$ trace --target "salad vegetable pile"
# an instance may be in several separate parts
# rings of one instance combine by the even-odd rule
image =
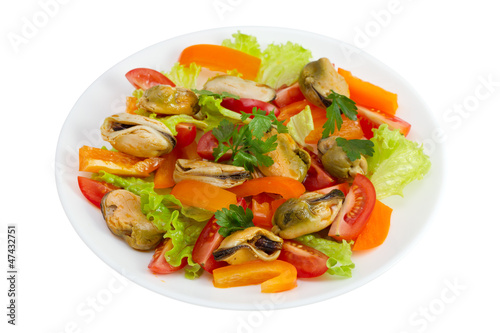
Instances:
[[[79,171],[93,174],[78,176],[78,183],[82,193],[90,202],[101,209],[107,228],[137,251],[154,251],[148,267],[153,274],[169,274],[184,269],[186,278],[195,279],[203,273],[213,275],[214,286],[222,288],[260,283],[262,292],[278,292],[295,288],[298,279],[316,277],[326,273],[340,277],[350,277],[355,266],[351,259],[352,252],[372,249],[382,244],[388,235],[392,209],[379,200],[392,195],[401,195],[406,184],[424,176],[430,170],[430,162],[422,147],[406,138],[411,125],[397,117],[397,95],[358,78],[345,69],[336,68],[328,58],[313,59],[311,51],[291,42],[261,47],[255,37],[238,32],[220,45],[199,44],[186,47],[170,70],[162,73],[148,68],[133,69],[124,75],[133,86],[124,111],[104,118],[101,128],[102,137],[111,147],[80,147],[79,152]],[[122,241],[110,237],[109,242]]]

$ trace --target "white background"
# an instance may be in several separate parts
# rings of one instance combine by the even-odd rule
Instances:
[[[493,2],[485,0],[469,1],[391,0],[333,1],[206,0],[192,1],[38,1],[5,2],[0,14],[2,53],[1,70],[1,182],[3,194],[0,233],[0,265],[6,273],[6,232],[8,223],[18,223],[18,293],[17,326],[7,325],[7,280],[0,273],[0,327],[10,332],[116,332],[167,330],[215,332],[302,332],[307,331],[368,332],[436,332],[497,331],[500,292],[497,270],[499,249],[500,219],[493,212],[498,203],[497,185],[498,153],[494,132],[500,119],[500,50],[499,43],[500,21]],[[363,287],[331,300],[297,308],[263,313],[220,310],[200,307],[169,299],[120,278],[83,243],[67,219],[59,202],[54,179],[54,160],[58,134],[67,115],[82,92],[103,72],[129,55],[157,42],[186,33],[217,27],[246,25],[287,27],[315,32],[356,45],[391,67],[413,85],[431,108],[445,136],[436,141],[446,150],[447,170],[443,200],[433,216],[431,227],[412,252],[389,271]],[[104,294],[112,295],[104,304],[91,302]],[[43,13],[43,3],[58,4],[49,7],[50,17]],[[25,39],[16,45],[8,39],[15,35]],[[37,30],[26,30],[27,22],[39,24]]]

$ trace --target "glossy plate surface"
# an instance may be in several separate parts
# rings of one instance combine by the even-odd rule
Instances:
[[[112,67],[97,79],[81,96],[71,111],[61,131],[56,154],[56,179],[60,200],[68,217],[78,234],[91,250],[115,270],[136,283],[171,298],[199,305],[228,309],[251,310],[262,307],[275,309],[299,306],[333,298],[363,285],[386,271],[407,253],[422,234],[430,222],[434,208],[438,203],[443,180],[443,153],[438,146],[432,144],[431,135],[437,124],[425,103],[405,80],[388,67],[359,49],[331,38],[303,31],[268,27],[231,27],[197,32],[161,42],[138,52]],[[213,287],[211,276],[206,273],[196,281],[185,279],[183,272],[159,277],[150,273],[147,268],[153,252],[139,252],[131,249],[127,244],[111,234],[102,218],[100,211],[85,199],[78,188],[77,176],[83,174],[78,171],[78,149],[83,145],[102,147],[105,143],[101,138],[99,129],[104,118],[112,114],[125,111],[125,97],[132,93],[133,88],[123,75],[130,70],[139,67],[147,67],[167,72],[176,61],[181,51],[187,46],[201,43],[218,44],[238,31],[256,36],[263,48],[270,43],[283,43],[291,41],[311,50],[314,58],[327,57],[337,66],[351,71],[354,75],[398,94],[399,108],[397,115],[413,125],[408,139],[424,142],[432,163],[431,171],[423,180],[412,183],[405,190],[405,198],[395,197],[388,198],[383,201],[394,209],[389,236],[384,244],[375,250],[353,254],[353,260],[356,265],[351,279],[337,278],[329,275],[314,279],[298,281],[298,287],[291,291],[278,294],[261,294],[260,286],[220,289]]]

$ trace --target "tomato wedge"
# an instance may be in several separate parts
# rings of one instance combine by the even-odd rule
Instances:
[[[200,137],[197,147],[197,152],[199,156],[203,158],[211,161],[215,160],[213,153],[214,149],[219,145],[217,138],[213,135],[212,131],[207,131],[204,135]],[[217,161],[224,161],[230,159],[232,154],[231,152],[227,152]]]
[[[314,153],[308,152],[311,157],[311,165],[308,171],[305,179],[303,183],[307,191],[315,191],[324,188],[332,186],[336,183],[335,181],[329,173],[325,171],[322,164]]]
[[[174,247],[171,239],[164,239],[156,248],[152,258],[148,266],[151,271],[156,274],[167,274],[172,273],[181,269],[187,264],[187,258],[184,258],[179,266],[173,266],[168,263],[165,258],[165,253]]]
[[[305,98],[302,92],[301,91],[298,83],[293,84],[293,85],[279,89],[276,93],[276,97],[274,101],[275,104],[280,108],[298,101],[304,100]]]
[[[177,136],[175,137],[177,141],[176,147],[181,148],[183,148],[191,144],[195,139],[197,134],[197,130],[195,126],[193,124],[189,123],[180,123],[176,125]]]
[[[323,275],[328,269],[326,264],[329,257],[325,254],[313,248],[296,241],[290,240],[284,240],[283,246],[278,259],[292,264],[297,269],[297,278],[311,278]]]
[[[223,261],[216,261],[214,258],[212,253],[218,248],[224,237],[218,233],[220,228],[215,217],[212,217],[202,230],[194,246],[192,254],[193,261],[197,263],[206,271],[212,274],[214,269],[228,265]],[[246,201],[242,198],[238,198],[237,205],[241,206],[246,209],[247,207]]]
[[[373,185],[368,178],[358,173],[355,177],[339,213],[338,213],[331,226],[328,235],[339,241],[345,240],[348,241],[355,240],[367,223],[372,212],[376,201],[376,193]]]
[[[100,182],[86,177],[78,176],[78,184],[81,191],[84,196],[93,204],[100,209],[100,203],[104,195],[109,192],[119,188],[115,186],[104,182]]]
[[[378,110],[370,109],[357,105],[359,122],[366,138],[369,139],[373,137],[373,133],[372,129],[376,129],[383,124],[387,124],[390,130],[399,130],[406,137],[412,127],[409,123],[397,117],[383,112]]]
[[[145,90],[157,85],[161,84],[165,85],[169,85],[175,88],[175,84],[163,74],[155,70],[147,68],[136,68],[126,73],[125,75],[128,80],[136,89],[140,89]]]
[[[268,115],[272,112],[277,116],[279,116],[280,111],[275,105],[262,101],[254,99],[248,98],[242,98],[238,99],[230,98],[224,98],[220,105],[223,107],[236,112],[243,112],[251,114],[253,109],[256,108],[266,112],[266,115]],[[249,117],[252,118],[253,116]]]

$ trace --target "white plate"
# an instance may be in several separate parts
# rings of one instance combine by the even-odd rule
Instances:
[[[90,249],[115,270],[136,283],[156,292],[175,299],[199,305],[219,308],[244,310],[289,308],[321,301],[340,295],[363,285],[386,271],[413,246],[431,220],[432,212],[438,201],[443,177],[443,152],[432,144],[431,133],[437,126],[428,107],[407,82],[389,68],[372,57],[352,46],[327,37],[303,31],[263,27],[231,27],[198,32],[170,39],[147,48],[127,58],[104,73],[84,92],[71,111],[61,131],[56,154],[56,181],[61,202],[68,217],[77,232]],[[220,289],[213,287],[210,274],[205,273],[200,279],[194,281],[185,279],[182,272],[164,276],[153,275],[146,269],[152,254],[132,250],[127,244],[111,234],[107,228],[98,209],[89,203],[81,194],[77,184],[78,168],[78,149],[83,145],[101,147],[104,143],[101,138],[99,128],[105,117],[124,110],[126,96],[134,90],[124,76],[128,70],[138,67],[146,67],[168,71],[186,46],[202,43],[219,44],[238,30],[257,37],[262,46],[272,43],[295,42],[312,51],[314,58],[327,57],[338,66],[351,71],[357,76],[398,94],[399,107],[398,116],[413,124],[409,139],[427,142],[432,163],[432,170],[423,180],[412,183],[405,190],[405,198],[391,197],[384,201],[394,209],[390,233],[385,243],[377,249],[352,255],[356,266],[351,279],[337,278],[329,275],[314,279],[298,281],[298,287],[293,290],[277,294],[264,294],[260,292],[260,286]]]

